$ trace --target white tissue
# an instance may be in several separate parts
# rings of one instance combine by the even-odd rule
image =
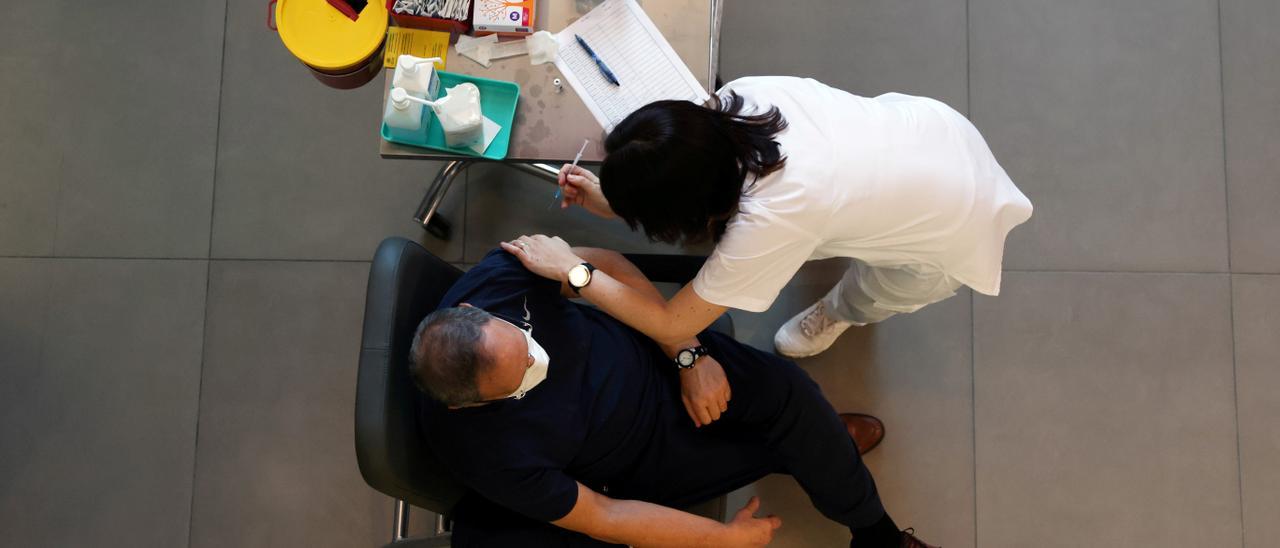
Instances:
[[[457,52],[470,59],[487,68],[491,65],[491,61],[492,46],[497,43],[498,35],[489,35],[477,38],[464,35],[459,35],[455,48]]]
[[[558,43],[554,35],[548,31],[542,30],[535,33],[525,39],[531,64],[536,65],[553,62],[558,52]]]

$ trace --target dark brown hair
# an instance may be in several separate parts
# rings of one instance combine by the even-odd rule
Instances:
[[[727,221],[735,214],[743,185],[748,177],[759,178],[783,168],[786,161],[774,137],[787,128],[787,122],[775,106],[760,114],[744,114],[744,99],[731,91],[724,98],[716,97],[708,108],[685,101],[661,101],[652,103],[634,112],[617,125],[605,140],[606,156],[600,173],[602,190],[613,211],[633,229],[642,228],[650,240],[671,243],[697,243],[709,240],[716,241],[723,235]]]

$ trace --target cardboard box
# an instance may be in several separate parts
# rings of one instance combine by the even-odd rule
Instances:
[[[395,12],[393,8],[396,0],[386,0],[386,8],[396,26],[415,29],[439,31],[460,34],[464,34],[470,30],[470,22],[457,20],[408,15]]]
[[[536,0],[474,0],[472,24],[475,36],[493,34],[523,36],[531,34],[535,31]]]

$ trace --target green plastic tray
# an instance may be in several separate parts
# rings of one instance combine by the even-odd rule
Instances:
[[[520,92],[519,84],[511,82],[440,71],[438,74],[442,96],[446,89],[466,82],[476,85],[480,93],[482,114],[501,126],[502,128],[483,154],[477,154],[469,148],[454,148],[446,146],[443,132],[431,108],[423,107],[423,129],[416,132],[393,131],[384,123],[381,128],[381,137],[387,141],[468,156],[500,160],[505,158],[508,151],[511,132]]]

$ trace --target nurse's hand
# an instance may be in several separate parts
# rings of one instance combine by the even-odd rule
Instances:
[[[567,208],[571,205],[578,205],[595,215],[607,219],[616,217],[602,191],[598,177],[593,173],[583,167],[566,164],[559,170],[558,183],[562,192],[561,209]]]
[[[727,409],[732,392],[722,367],[712,356],[705,356],[697,360],[692,368],[680,370],[682,400],[689,415],[697,427],[706,426],[719,419]]]
[[[502,248],[519,259],[526,269],[540,276],[563,283],[567,278],[568,270],[585,261],[576,255],[565,241],[558,237],[550,237],[541,234],[521,236],[513,241],[499,243]]]

